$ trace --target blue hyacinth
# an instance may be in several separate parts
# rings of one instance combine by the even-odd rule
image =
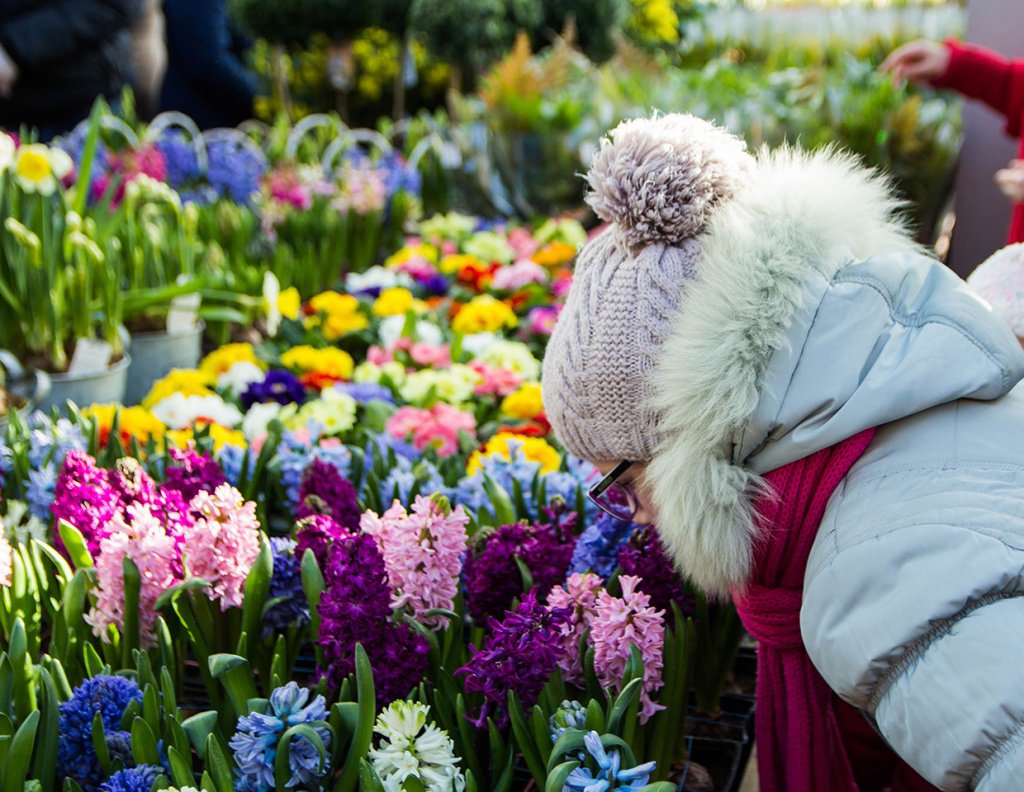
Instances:
[[[154,783],[163,772],[162,768],[152,765],[142,765],[122,770],[115,773],[99,787],[99,792],[149,792]]]
[[[49,521],[51,514],[50,508],[54,501],[54,496],[58,473],[56,466],[51,462],[39,468],[29,470],[25,494],[26,499],[30,507],[32,514],[41,519]]]
[[[162,134],[156,145],[163,155],[166,163],[166,177],[169,185],[177,189],[198,179],[202,175],[195,147],[181,130],[169,129]]]
[[[618,552],[637,528],[634,523],[616,519],[611,515],[601,511],[593,522],[584,530],[576,544],[569,570],[569,574],[591,571],[605,579],[610,577],[618,563]]]
[[[247,205],[258,191],[261,179],[267,167],[266,160],[249,148],[233,140],[220,138],[210,142],[207,149],[208,161],[207,181],[220,197],[227,197],[240,204]]]
[[[120,730],[120,723],[124,712],[132,700],[141,702],[142,694],[137,684],[133,681],[123,677],[102,675],[86,680],[75,689],[71,699],[60,705],[58,753],[58,779],[70,778],[76,781],[85,792],[94,792],[101,779],[101,770],[93,747],[92,726],[96,713],[100,714],[105,733],[112,735]]]
[[[310,614],[308,603],[302,586],[300,566],[294,554],[296,542],[290,539],[281,537],[274,537],[269,540],[273,558],[273,570],[269,592],[269,600],[281,600],[265,612],[263,622],[265,636],[283,630],[292,624],[302,625],[309,621]]]
[[[268,713],[256,712],[239,718],[236,732],[229,744],[234,753],[236,778],[235,789],[239,792],[267,792],[275,788],[275,762],[279,741],[285,731],[295,724],[310,724],[322,741],[328,757],[321,768],[319,753],[313,743],[304,737],[294,737],[289,748],[289,769],[291,774],[286,786],[290,789],[319,788],[318,782],[329,772],[330,735],[324,722],[327,713],[323,696],[318,695],[307,705],[309,691],[301,688],[293,681],[271,693]]]
[[[226,444],[217,452],[216,460],[221,467],[228,482],[237,487],[241,479],[242,467],[247,451],[245,448],[231,444]]]
[[[623,768],[619,749],[606,751],[597,732],[592,731],[585,734],[584,741],[586,749],[597,765],[598,770],[596,775],[586,766],[576,768],[569,775],[562,792],[604,792],[608,790],[641,789],[649,783],[650,776],[656,766],[656,762],[650,762],[631,768]]]

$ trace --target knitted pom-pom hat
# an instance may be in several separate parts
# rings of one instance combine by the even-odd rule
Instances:
[[[985,300],[989,303],[995,313],[1007,322],[1018,337],[1024,340],[1024,242],[1007,246],[994,253],[967,278],[967,283]]]
[[[701,234],[716,206],[734,195],[746,181],[754,163],[742,140],[713,125],[690,115],[673,114],[623,122],[604,139],[587,176],[590,188],[587,203],[611,226],[582,249],[577,260],[573,284],[545,354],[542,379],[544,408],[558,438],[573,454],[592,461],[651,460],[658,444],[658,415],[649,405],[651,378],[663,342],[669,337],[682,293],[699,265]]]

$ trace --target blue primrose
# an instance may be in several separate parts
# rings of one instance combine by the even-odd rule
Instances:
[[[606,751],[597,732],[591,731],[584,736],[585,747],[598,766],[597,776],[588,767],[580,767],[573,770],[563,788],[563,792],[604,792],[621,789],[640,789],[647,785],[657,763],[650,762],[631,768],[622,768],[620,752],[616,749]]]

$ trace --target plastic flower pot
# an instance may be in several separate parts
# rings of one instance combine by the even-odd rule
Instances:
[[[50,375],[51,387],[48,394],[39,401],[39,408],[46,412],[55,407],[63,409],[69,400],[79,406],[87,406],[95,403],[106,404],[123,402],[126,388],[128,371],[132,358],[126,353],[121,359],[102,370],[83,374],[73,374],[63,373]]]
[[[740,764],[743,746],[736,741],[699,738],[688,738],[689,759],[680,776],[678,786],[679,792],[736,792],[742,779]]]
[[[153,384],[176,368],[190,369],[195,368],[201,358],[201,345],[204,323],[198,323],[192,328],[175,333],[157,332],[133,333],[131,339],[131,364],[128,372],[124,403],[128,405],[138,404],[146,396]]]

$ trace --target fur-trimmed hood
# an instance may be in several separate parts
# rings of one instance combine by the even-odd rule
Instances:
[[[752,504],[763,488],[759,475],[834,444],[854,434],[960,398],[994,399],[1006,393],[1024,374],[1024,355],[1011,332],[957,277],[914,245],[895,216],[900,206],[884,180],[859,166],[853,158],[833,152],[809,154],[789,149],[760,154],[749,185],[713,213],[704,235],[697,276],[684,292],[673,333],[662,349],[654,383],[653,407],[660,416],[660,444],[645,476],[657,508],[659,532],[686,574],[703,589],[716,594],[742,586],[748,577],[758,529]]]

